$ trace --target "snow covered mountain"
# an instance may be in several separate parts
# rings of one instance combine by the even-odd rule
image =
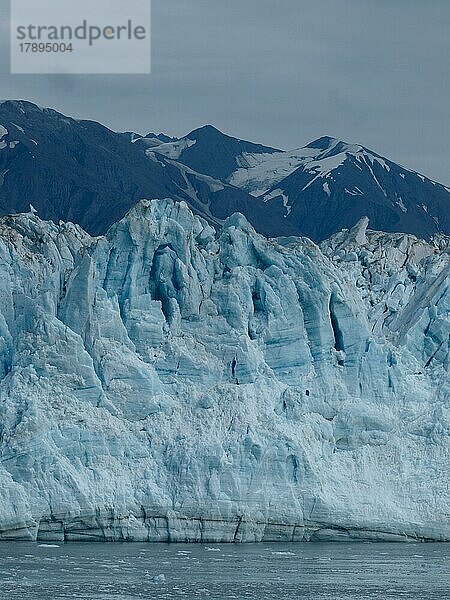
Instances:
[[[216,227],[236,211],[242,213],[259,232],[270,237],[304,234],[318,243],[344,228],[351,228],[362,216],[369,216],[372,227],[381,231],[410,233],[428,240],[436,233],[450,234],[450,191],[446,187],[398,165],[359,145],[353,145],[328,137],[321,138],[303,148],[286,152],[228,136],[211,126],[202,127],[179,139],[162,134],[116,133],[97,123],[72,119],[50,109],[43,109],[29,102],[7,101],[0,104],[0,215],[26,211],[33,205],[41,218],[73,221],[93,235],[102,234],[142,198],[170,197],[185,202],[198,214]]]
[[[306,238],[265,239],[239,213],[228,219],[219,233],[181,201],[141,201],[103,237],[93,238],[75,224],[43,222],[34,212],[0,218],[0,539],[89,540],[251,541],[259,540],[450,539],[448,472],[450,454],[449,370],[450,240],[442,235],[427,243],[407,235],[367,231],[367,219],[318,246]]]
[[[301,148],[290,151],[282,151],[229,137],[209,125],[197,130],[178,140],[154,146],[153,150],[189,166],[200,172],[216,177],[251,194],[270,205],[277,218],[277,232],[280,212],[284,218],[286,225],[298,235],[305,235],[317,242],[327,238],[343,228],[350,228],[363,216],[369,216],[372,226],[382,231],[412,233],[427,240],[437,233],[450,234],[450,190],[444,186],[397,164],[360,145],[351,144],[325,136]]]
[[[0,102],[0,215],[28,211],[31,203],[42,218],[54,220],[70,220],[80,225],[91,234],[102,234],[142,198],[169,197],[187,202],[195,211],[216,225],[236,211],[242,212],[262,233],[274,235],[296,232],[292,227],[284,222],[282,210],[267,206],[244,191],[159,155],[148,154],[149,149],[170,139],[161,134],[144,138],[135,134],[118,134],[95,122],[75,120],[50,109],[43,109],[29,102],[17,101]]]
[[[298,150],[268,154],[244,154],[241,160],[244,165],[229,176],[227,181],[261,198],[264,202],[282,203],[285,209],[285,219],[296,227],[299,234],[307,236],[316,241],[320,241],[342,229],[351,227],[361,218],[367,214],[373,227],[382,231],[412,233],[427,240],[436,233],[450,234],[450,189],[415,172],[400,166],[361,146],[347,143],[328,137],[323,137]]]

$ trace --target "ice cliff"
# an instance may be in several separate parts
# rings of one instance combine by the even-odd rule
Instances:
[[[32,213],[0,218],[0,539],[218,541],[392,539],[450,539],[448,469],[450,457],[449,428],[449,239],[442,236],[427,244],[409,235],[368,232],[366,220],[318,246],[305,238],[269,239],[257,234],[239,213],[228,218],[219,234],[182,203],[166,200],[140,202],[103,237],[92,238],[75,224],[44,222]]]

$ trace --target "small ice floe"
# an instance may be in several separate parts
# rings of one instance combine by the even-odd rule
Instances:
[[[166,578],[164,574],[159,574],[159,575],[151,577],[150,576],[150,581],[155,584],[160,584],[165,582],[166,580]]]
[[[52,548],[59,548],[60,546],[56,544],[48,544],[42,543],[44,544],[38,544],[39,547]]]

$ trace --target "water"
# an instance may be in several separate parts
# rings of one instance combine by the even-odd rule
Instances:
[[[450,598],[450,544],[372,544],[368,543],[346,544],[258,544],[238,545],[137,544],[72,543],[59,545],[26,543],[0,543],[0,598],[7,600],[87,599],[106,600],[162,599],[279,600],[442,600]]]

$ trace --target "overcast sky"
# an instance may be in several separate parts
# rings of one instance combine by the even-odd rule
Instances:
[[[0,1],[0,97],[27,99],[74,116],[98,120],[116,130],[154,131],[180,135],[209,122],[229,134],[281,148],[299,147],[324,134],[363,144],[390,158],[450,185],[450,0],[153,0],[152,45],[152,74],[148,76],[54,76],[9,75],[8,24],[5,0]]]

